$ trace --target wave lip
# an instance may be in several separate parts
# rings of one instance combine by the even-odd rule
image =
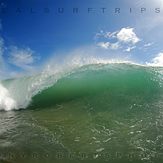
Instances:
[[[8,88],[6,88],[0,84],[0,110],[10,111],[10,110],[18,108],[17,107],[17,103],[16,102],[11,96],[8,90],[6,89]]]

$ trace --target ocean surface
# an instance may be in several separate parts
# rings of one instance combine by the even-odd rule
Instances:
[[[0,81],[0,163],[66,163],[73,162],[78,163],[83,162],[104,163],[102,162],[117,163],[159,163],[163,161],[163,68],[159,67],[145,66],[128,63],[101,63],[96,64],[91,64],[63,71],[50,70],[56,72],[48,74],[46,71],[36,75]]]

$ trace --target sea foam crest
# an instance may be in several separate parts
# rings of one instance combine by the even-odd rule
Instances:
[[[17,107],[16,101],[11,97],[9,92],[5,87],[0,84],[0,110],[4,110],[8,111],[14,109],[18,108]]]

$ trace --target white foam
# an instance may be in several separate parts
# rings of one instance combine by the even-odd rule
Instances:
[[[5,87],[0,84],[0,110],[4,110],[8,111],[14,109],[18,108],[17,107],[16,101],[11,97],[9,92]]]

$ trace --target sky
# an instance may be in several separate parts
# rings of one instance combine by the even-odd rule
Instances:
[[[46,63],[52,58],[59,57],[63,58],[72,53],[77,55],[81,53],[84,57],[83,53],[109,59],[118,59],[131,60],[136,63],[163,66],[163,0],[91,0],[83,1],[85,0],[8,0],[0,0],[0,79],[13,77],[19,74],[29,74],[36,71]]]

